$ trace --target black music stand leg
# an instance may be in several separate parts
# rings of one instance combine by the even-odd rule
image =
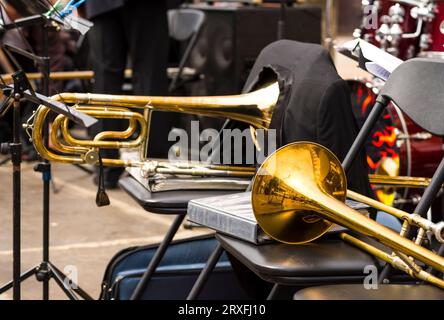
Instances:
[[[58,285],[63,291],[67,297],[71,300],[78,300],[78,298],[71,288],[67,288],[66,284],[65,286],[66,276],[62,274],[61,274],[56,270],[52,268],[52,265],[48,263],[49,264],[44,264],[47,269],[47,274],[52,278],[53,278]],[[48,279],[49,281],[49,276]]]
[[[21,97],[20,86],[18,83],[14,83],[14,90],[13,115],[13,142],[9,145],[13,167],[13,300],[21,300],[21,279],[20,281],[21,273],[21,163],[22,145],[20,139],[20,127],[21,129],[20,120],[20,101]]]
[[[267,298],[267,300],[274,300],[279,292],[280,290],[280,285],[276,283],[271,290]]]
[[[54,265],[52,263],[48,262],[48,266],[51,271],[52,276],[56,276],[60,279],[62,279],[62,284],[66,289],[66,285],[68,282],[71,286],[70,290],[81,297],[86,300],[94,300],[93,298],[76,283],[72,281],[61,271]]]
[[[42,296],[43,300],[49,300],[49,281],[51,277],[51,271],[48,264],[49,262],[49,238],[50,229],[49,231],[50,223],[50,196],[51,174],[51,165],[46,159],[44,162],[35,166],[34,171],[42,173],[43,187],[43,240],[42,238],[43,250],[42,263],[40,266],[40,274],[42,277]],[[49,43],[49,27],[45,22],[42,26],[42,47],[44,62],[41,69],[43,75],[42,80],[43,94],[49,97],[49,88],[50,80],[49,76],[50,72]],[[48,124],[44,125],[44,135],[47,143],[49,133]]]
[[[133,293],[130,298],[130,300],[140,300],[148,284],[156,270],[168,247],[171,243],[174,237],[187,214],[179,214],[175,219],[173,223],[168,230],[167,233],[156,251],[147,268]]]
[[[36,271],[36,268],[32,268],[20,275],[20,282],[22,282],[34,275],[35,275]],[[8,282],[1,287],[0,288],[0,294],[2,294],[9,290],[13,287],[13,282],[12,280]]]
[[[219,260],[221,256],[224,251],[223,247],[218,243],[216,247],[207,262],[204,268],[201,272],[193,287],[188,295],[187,300],[196,300],[200,294],[210,275]]]
[[[49,273],[50,271],[47,265],[49,261],[49,237],[50,229],[49,231],[50,221],[49,213],[50,209],[49,206],[49,202],[51,175],[51,166],[49,162],[38,163],[34,168],[34,171],[42,173],[43,187],[43,250],[42,263],[39,268],[39,275],[43,285],[43,289],[42,294],[43,300],[49,300],[49,281],[50,277]]]

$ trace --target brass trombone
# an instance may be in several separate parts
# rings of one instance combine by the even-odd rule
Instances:
[[[50,161],[78,164],[98,164],[98,149],[105,148],[119,149],[124,148],[139,148],[141,153],[140,160],[103,159],[103,166],[136,166],[141,167],[144,163],[144,153],[146,146],[146,137],[149,130],[150,111],[167,111],[221,118],[226,118],[246,123],[256,129],[267,129],[270,125],[272,114],[277,103],[280,92],[278,82],[272,82],[253,92],[239,95],[204,97],[178,97],[134,96],[92,94],[64,93],[54,96],[53,99],[71,105],[75,108],[87,114],[97,118],[127,119],[130,123],[125,131],[115,131],[101,132],[91,140],[80,140],[72,136],[68,129],[68,119],[61,115],[57,116],[51,127],[50,140],[55,153],[46,146],[43,137],[43,127],[50,110],[44,106],[40,106],[24,127],[32,131],[30,134],[35,147],[39,154],[44,158]],[[244,171],[240,168],[227,166],[218,168],[229,172]],[[139,133],[137,137],[131,140],[127,141],[136,131],[139,127]],[[146,116],[142,116],[137,110],[145,110]]]
[[[242,167],[183,162],[175,162],[148,160],[143,157],[149,122],[145,119],[134,109],[166,111],[172,111],[206,116],[227,118],[241,121],[259,129],[268,129],[273,111],[279,96],[278,83],[271,83],[263,88],[248,94],[229,96],[201,97],[154,97],[64,93],[54,96],[55,100],[70,104],[75,108],[98,118],[128,119],[129,123],[128,128],[121,132],[102,132],[91,140],[82,140],[74,138],[69,131],[67,118],[59,115],[52,124],[50,140],[56,153],[52,152],[44,143],[42,135],[42,128],[49,111],[46,107],[40,106],[32,118],[32,122],[24,125],[27,129],[32,129],[31,137],[37,150],[41,156],[51,161],[80,164],[96,164],[98,160],[98,149],[103,148],[140,148],[141,155],[139,160],[128,160],[102,159],[105,166],[141,166],[143,176],[150,177],[158,173],[165,174],[182,175],[240,177],[250,178],[254,176],[257,168],[251,167]],[[426,187],[430,181],[426,178],[406,177],[391,177],[384,175],[368,175],[371,183],[394,187]],[[70,73],[64,72],[51,74],[53,79],[80,78],[88,78],[93,76],[92,71],[79,71]],[[134,134],[139,126],[140,130],[138,137],[130,141],[125,140]],[[41,73],[29,74],[32,79],[41,77]]]
[[[424,270],[416,263],[415,259],[444,273],[444,258],[421,246],[427,232],[432,232],[438,241],[444,242],[444,221],[436,224],[429,221],[416,214],[411,214],[385,205],[374,200],[347,190],[346,176],[340,162],[333,153],[324,147],[314,143],[300,142],[288,145],[278,150],[263,163],[254,179],[252,190],[252,201],[255,217],[264,231],[273,238],[284,243],[299,244],[315,240],[329,230],[333,222],[364,235],[374,238],[391,249],[393,253],[389,254],[347,233],[341,233],[341,238],[365,250],[415,278],[429,282],[444,289],[444,280],[434,276]],[[403,220],[402,232],[399,234],[354,210],[344,203],[346,197],[365,203],[391,214]],[[405,237],[411,225],[419,228],[414,242]]]

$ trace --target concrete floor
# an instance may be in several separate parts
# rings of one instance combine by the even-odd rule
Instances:
[[[98,209],[95,204],[96,189],[90,176],[74,166],[53,164],[54,181],[59,192],[51,194],[51,261],[63,270],[65,266],[74,265],[78,270],[78,284],[94,297],[98,297],[105,268],[112,256],[120,250],[129,246],[149,244],[159,242],[170,224],[173,217],[151,214],[144,211],[122,190],[108,190],[112,205]],[[42,222],[41,205],[42,199],[41,176],[33,171],[33,164],[23,163],[23,186],[22,207],[23,211],[22,226],[22,270],[26,270],[41,261],[41,226]],[[12,185],[11,165],[0,166],[0,283],[8,282],[12,274],[12,236],[11,232],[12,220]],[[358,69],[355,62],[336,53],[335,58],[338,71],[344,79],[368,77],[368,74]],[[41,299],[41,285],[32,278],[23,284],[23,299]],[[182,228],[176,237],[184,238],[210,231],[201,228],[190,231]],[[52,284],[51,299],[65,299],[63,293]],[[12,293],[10,292],[0,299],[10,299]],[[336,41],[337,45],[349,39],[341,38]]]
[[[71,265],[77,268],[79,285],[94,297],[98,297],[106,265],[115,253],[126,247],[159,242],[166,231],[173,217],[151,214],[145,211],[122,190],[108,190],[111,206],[99,208],[95,205],[96,188],[90,176],[74,166],[54,164],[53,175],[57,193],[51,192],[51,261],[61,269]],[[42,223],[41,204],[42,200],[41,175],[33,171],[33,164],[24,162],[22,176],[22,271],[27,270],[41,261],[41,227]],[[12,216],[11,165],[0,166],[0,284],[8,281],[12,275]],[[41,299],[41,284],[30,278],[23,284],[23,299]],[[209,231],[201,228],[190,231],[182,228],[176,237],[181,238],[204,233]],[[51,299],[65,299],[64,294],[52,284]],[[12,291],[0,297],[0,299],[11,299]]]

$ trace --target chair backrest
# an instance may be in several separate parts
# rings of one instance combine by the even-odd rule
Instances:
[[[419,58],[415,58],[407,61],[400,65],[390,76],[386,84],[379,94],[392,101],[417,124],[427,131],[435,135],[444,136],[444,61],[440,60]]]
[[[356,152],[363,147],[365,141],[381,113],[391,100],[417,124],[427,131],[439,136],[444,136],[444,62],[439,60],[432,59],[414,58],[403,63],[393,71],[379,95],[377,101],[360,131],[344,162],[349,167],[354,160]],[[425,218],[427,213],[441,188],[444,182],[444,158],[443,158],[432,178],[431,182],[424,192],[419,202],[415,208],[414,212]],[[391,267],[388,263],[379,276],[379,281],[387,279]],[[410,229],[406,236],[408,238],[412,238],[414,229]],[[438,255],[444,254],[444,243],[439,249]],[[436,270],[428,269],[432,274],[436,274]]]
[[[393,71],[380,93],[373,108],[361,129],[343,164],[346,168],[350,167],[357,153],[363,146],[367,138],[378,119],[382,114],[383,109],[392,101],[418,125],[428,132],[438,136],[444,136],[444,97],[444,61],[432,59],[416,58],[407,61],[403,63]]]
[[[169,32],[170,37],[178,41],[185,41],[190,39],[193,35],[199,31],[205,19],[205,15],[202,11],[191,9],[173,9],[168,11]]]

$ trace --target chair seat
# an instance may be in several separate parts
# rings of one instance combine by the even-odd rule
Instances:
[[[294,300],[444,300],[444,291],[436,287],[427,285],[380,285],[378,289],[372,290],[365,289],[362,284],[350,285],[332,285],[306,288],[299,291],[294,295]]]
[[[224,249],[261,278],[266,281],[286,285],[306,285],[350,282],[361,282],[364,277],[364,266],[374,265],[379,269],[383,264],[379,260],[355,247],[344,242],[333,235],[325,236],[314,242],[299,246],[276,243],[271,243],[259,246],[223,235],[217,234],[216,236]]]
[[[153,193],[149,191],[133,177],[128,176],[120,179],[119,182],[119,186],[133,198],[141,206],[147,211],[158,214],[186,214],[188,202],[193,199],[225,195],[236,192],[232,190],[229,191],[225,190],[198,190],[166,191]]]

